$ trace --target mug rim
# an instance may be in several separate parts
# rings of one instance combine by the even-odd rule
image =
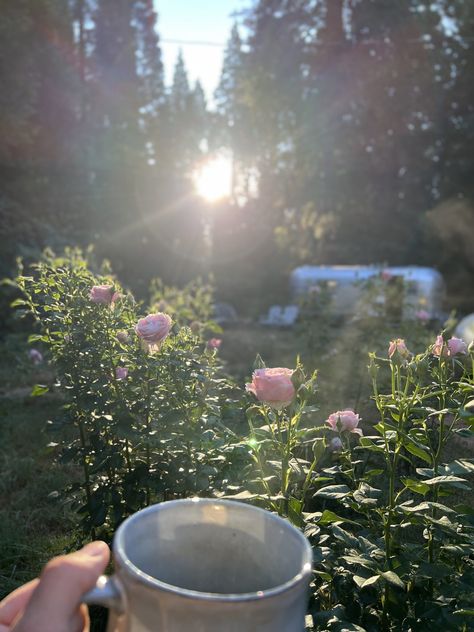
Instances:
[[[264,509],[233,500],[205,498],[197,498],[179,499],[155,504],[139,511],[129,517],[121,524],[116,533],[113,544],[114,557],[134,580],[151,588],[159,589],[177,596],[205,601],[224,602],[237,602],[254,601],[283,594],[298,586],[312,571],[313,553],[308,540],[296,527],[282,518]],[[245,593],[219,593],[198,591],[173,585],[156,578],[139,569],[128,557],[125,550],[125,531],[144,514],[157,512],[174,505],[197,504],[230,505],[252,511],[278,523],[291,531],[301,542],[303,549],[303,560],[300,571],[286,582],[264,590]]]

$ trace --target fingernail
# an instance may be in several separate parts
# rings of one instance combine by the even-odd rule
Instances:
[[[93,557],[98,556],[103,556],[106,546],[106,544],[102,541],[95,541],[90,543],[89,543],[83,547],[82,551],[88,555]]]

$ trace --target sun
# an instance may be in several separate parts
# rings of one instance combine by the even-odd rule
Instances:
[[[194,180],[197,193],[203,198],[210,202],[215,202],[231,195],[232,181],[232,165],[230,159],[223,157],[218,157],[203,164],[194,174]]]

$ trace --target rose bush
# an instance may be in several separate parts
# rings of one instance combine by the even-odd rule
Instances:
[[[87,533],[108,538],[124,517],[152,502],[202,493],[210,494],[229,467],[221,464],[222,453],[233,433],[226,426],[231,385],[219,375],[218,359],[213,354],[205,353],[205,342],[185,326],[177,326],[171,331],[172,321],[168,314],[154,313],[143,316],[132,296],[121,288],[106,266],[94,274],[79,251],[69,250],[61,258],[47,251],[42,261],[32,267],[31,274],[20,273],[14,283],[23,295],[15,304],[22,313],[34,316],[37,330],[29,339],[49,349],[58,385],[65,398],[63,416],[50,425],[60,452],[59,461],[77,463],[83,470],[82,484],[73,484],[64,495],[73,502],[81,517],[81,527]],[[35,393],[44,393],[48,388],[40,388]]]
[[[215,351],[210,352],[204,313],[171,310],[163,297],[143,313],[131,295],[122,288],[106,266],[95,272],[79,252],[70,250],[59,258],[48,252],[27,274],[21,269],[14,283],[23,296],[14,302],[19,311],[34,317],[36,329],[29,342],[46,349],[55,373],[55,386],[64,396],[62,415],[49,424],[59,462],[79,465],[83,477],[58,495],[75,505],[83,534],[109,539],[125,516],[151,503],[194,495],[225,497],[253,503],[280,514],[302,529],[313,545],[315,565],[308,620],[316,630],[412,631],[429,629],[466,631],[472,627],[474,576],[474,511],[469,501],[474,459],[451,454],[455,436],[473,437],[474,419],[474,350],[445,332],[436,338],[424,324],[419,326],[427,341],[422,350],[419,339],[384,337],[382,355],[370,354],[369,379],[372,389],[372,409],[367,404],[361,416],[359,407],[322,408],[316,370],[308,373],[298,359],[295,368],[267,368],[259,356],[245,392],[221,371]],[[168,288],[168,296],[180,297],[179,306],[193,302]],[[48,390],[44,385],[33,390],[38,396]],[[346,357],[352,352],[345,340]]]

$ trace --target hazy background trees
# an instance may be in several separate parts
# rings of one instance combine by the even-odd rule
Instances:
[[[182,282],[209,270],[215,273],[219,295],[242,306],[282,298],[287,272],[298,263],[350,263],[427,264],[442,268],[460,309],[473,308],[469,290],[474,274],[472,236],[474,230],[473,189],[474,85],[474,6],[467,0],[357,0],[258,0],[236,23],[229,36],[220,83],[210,107],[200,84],[190,85],[182,56],[177,59],[172,86],[165,85],[159,38],[159,23],[152,0],[0,0],[0,208],[3,273],[9,270],[16,254],[33,255],[46,244],[95,243],[100,255],[110,256],[119,275],[140,294],[153,276],[162,276],[166,282]],[[211,206],[196,195],[192,176],[199,163],[220,150],[233,159],[231,197]]]

